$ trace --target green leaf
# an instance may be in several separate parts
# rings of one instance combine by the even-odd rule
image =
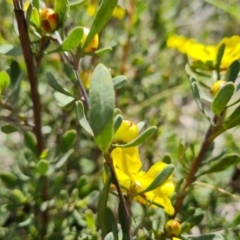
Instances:
[[[64,63],[63,67],[64,71],[64,72],[69,79],[74,83],[76,82],[76,75],[75,73],[72,65],[68,63]]]
[[[68,96],[73,97],[73,95],[64,89],[62,87],[57,81],[52,73],[48,72],[46,73],[49,85],[54,89],[59,92],[63,94]]]
[[[22,51],[21,47],[15,46],[8,44],[2,44],[4,45],[0,45],[0,54],[1,54],[9,56],[18,56],[22,55]]]
[[[54,11],[58,14],[59,20],[59,25],[61,25],[64,21],[68,12],[69,6],[68,0],[55,0],[54,7]]]
[[[81,101],[77,101],[79,102],[76,102],[76,111],[78,120],[80,124],[83,128],[85,130],[91,135],[93,136],[93,132],[86,118],[84,111],[84,107],[82,102]]]
[[[10,124],[5,124],[5,125],[1,127],[1,131],[6,134],[8,134],[13,133],[18,131],[16,127]]]
[[[187,211],[184,211],[184,214],[181,220],[181,222],[189,221],[190,218],[195,214],[196,208],[194,207],[190,207],[185,210]]]
[[[230,66],[227,71],[227,72],[225,76],[225,80],[229,82],[230,82],[230,81],[234,83],[237,78],[240,68],[240,65],[239,60],[235,60]]]
[[[231,98],[235,90],[235,87],[233,83],[231,82],[229,82],[222,86],[215,96],[211,105],[212,111],[217,115],[221,114],[222,112],[225,108],[227,104]]]
[[[97,215],[97,221],[98,225],[101,230],[103,235],[105,236],[109,231],[108,226],[109,225],[107,215],[107,204],[108,196],[110,188],[111,180],[111,176],[110,171],[107,165],[105,165],[106,171],[106,178],[103,189],[102,190],[100,194],[98,202]]]
[[[112,232],[113,234],[114,240],[118,240],[118,229],[116,219],[112,210],[108,207],[107,208],[107,214],[108,230],[109,228],[108,232]]]
[[[39,12],[37,8],[33,7],[31,13],[30,21],[37,27],[39,28],[40,26],[40,19]]]
[[[26,147],[27,147],[37,156],[39,156],[38,149],[37,150],[37,145],[36,141],[35,136],[32,132],[26,132],[24,135],[24,140]]]
[[[65,153],[63,157],[58,160],[54,167],[55,171],[56,170],[62,167],[66,162],[74,151],[75,150],[71,149],[66,153]]]
[[[162,161],[163,162],[167,164],[171,164],[172,160],[171,159],[171,155],[169,153],[165,153],[167,154],[164,154]]]
[[[124,214],[123,208],[121,204],[121,202],[119,202],[118,211],[119,221],[121,225],[122,231],[123,237],[122,235],[122,240],[128,240],[128,234],[127,229],[126,222]]]
[[[65,109],[69,109],[72,108],[75,101],[76,100],[72,97],[66,95],[59,92],[54,92],[54,97],[56,100],[59,106]]]
[[[194,236],[182,236],[183,238],[183,240],[224,240],[224,239],[221,235],[217,234],[202,234],[204,235]]]
[[[215,66],[218,73],[220,71],[220,67],[223,55],[224,55],[225,48],[225,44],[221,44],[219,48],[218,47],[218,51],[216,60],[216,64]],[[219,80],[221,79],[216,79]]]
[[[238,155],[234,154],[229,154],[220,159],[213,162],[208,170],[204,171],[197,176],[198,177],[207,173],[213,173],[222,171],[230,167],[235,165],[240,162],[240,157]]]
[[[190,217],[188,221],[192,222],[194,226],[195,226],[199,225],[202,221],[204,217],[204,213],[202,212],[198,213],[197,213],[191,217]]]
[[[76,130],[72,130],[74,129],[66,131],[63,135],[58,149],[62,152],[65,153],[71,149],[73,147],[76,140],[77,133]]]
[[[4,184],[6,184],[7,187],[12,188],[16,186],[17,184],[18,179],[17,178],[15,175],[9,172],[2,171],[1,173],[0,171],[0,178]]]
[[[39,5],[40,7],[39,2],[39,0],[33,0],[32,3],[34,7],[38,10],[39,10]]]
[[[157,129],[157,127],[153,126],[151,127],[150,127],[140,134],[137,138],[126,144],[115,144],[112,146],[123,148],[131,147],[139,145],[148,140],[154,133]]]
[[[236,226],[240,224],[240,212],[238,212],[234,217],[232,221],[230,226],[232,227]]]
[[[240,124],[240,105],[239,105],[226,120],[223,124],[223,126],[225,129],[229,129],[234,127]]]
[[[39,173],[44,176],[45,176],[48,170],[49,166],[49,162],[47,160],[43,159],[39,161],[36,166],[36,169],[38,172]]]
[[[111,80],[113,80],[114,88],[116,90],[122,87],[126,82],[127,77],[123,75],[120,75],[115,77]]]
[[[0,95],[1,97],[1,93],[6,89],[7,89],[10,84],[10,78],[7,72],[3,71],[1,71],[0,74]]]
[[[11,81],[11,89],[12,87],[14,92],[15,91],[18,89],[19,85],[19,83],[23,75],[23,73],[20,66],[17,61],[12,61],[10,67],[11,68],[7,70],[7,71],[10,77]]]
[[[105,48],[101,48],[95,51],[94,54],[99,55],[97,56],[102,56],[102,55],[111,51],[112,51],[112,48],[110,47],[103,47]]]
[[[75,7],[77,5],[81,4],[86,0],[77,0],[73,2],[71,1],[69,4],[70,7]]]
[[[98,10],[94,19],[89,33],[85,42],[83,46],[83,50],[89,44],[96,34],[99,34],[102,30],[111,17],[114,9],[117,6],[118,0],[103,0]]]
[[[110,145],[112,141],[113,133],[113,119],[110,119],[108,125],[102,130],[101,134],[100,134],[95,137],[95,141],[97,145],[101,150],[104,154],[105,153],[107,152]]]
[[[114,118],[114,133],[116,133],[116,132],[122,123],[123,119],[122,115],[121,114],[117,114]]]
[[[170,177],[173,172],[174,169],[174,165],[172,164],[170,164],[166,166],[156,177],[153,181],[147,188],[142,191],[135,194],[134,195],[134,196],[143,194],[144,193],[151,191],[159,187]]]
[[[90,104],[89,108],[90,124],[96,139],[96,141],[98,137],[98,144],[102,141],[101,147],[98,145],[101,149],[107,150],[112,140],[113,130],[113,116],[115,100],[113,85],[111,76],[109,71],[104,65],[100,64],[95,68],[92,76],[91,83],[89,91],[89,96]]]
[[[112,232],[110,232],[105,236],[104,240],[115,240],[114,236]]]
[[[73,29],[69,34],[62,44],[62,45],[56,50],[61,52],[64,51],[69,51],[74,49],[78,47],[81,42],[81,41],[83,34],[83,28],[81,27],[77,27]]]
[[[194,99],[197,104],[198,108],[203,112],[204,111],[202,102],[200,96],[197,82],[194,80],[196,79],[190,78],[190,82],[192,79],[191,86]]]

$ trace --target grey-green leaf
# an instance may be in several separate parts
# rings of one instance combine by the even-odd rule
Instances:
[[[197,82],[196,81],[192,81],[191,84],[192,91],[194,99],[197,104],[198,108],[203,112],[204,111],[202,102],[201,100],[199,91]],[[190,80],[191,82],[191,77]]]
[[[84,49],[89,44],[95,35],[100,33],[104,27],[111,17],[112,15],[112,13],[118,2],[118,0],[103,0],[98,10],[94,19],[89,33],[83,47]]]
[[[73,95],[64,89],[57,81],[52,73],[48,72],[46,73],[49,85],[54,89],[59,92],[63,94],[68,96],[73,97]]]
[[[1,131],[6,134],[8,134],[13,133],[17,131],[17,128],[14,126],[10,124],[6,124],[1,127]]]
[[[217,57],[216,59],[216,63],[215,67],[216,65],[216,70],[219,72],[220,67],[223,55],[224,55],[225,48],[225,44],[221,44],[219,48],[218,49]],[[219,80],[221,79],[216,79]]]
[[[65,63],[63,66],[64,72],[69,79],[74,83],[75,83],[77,78],[76,79],[76,75],[75,73],[72,65],[68,63]]]
[[[116,90],[122,87],[126,82],[127,77],[123,75],[120,75],[115,77],[111,80],[113,80],[114,88]]]
[[[198,177],[207,173],[213,173],[222,171],[230,167],[231,166],[233,166],[240,162],[240,157],[236,154],[230,154],[220,158],[220,159],[213,162],[208,170],[204,171],[201,173],[199,173]]]
[[[235,87],[233,83],[231,82],[229,82],[222,86],[214,98],[212,103],[211,106],[213,112],[217,115],[221,114],[222,112],[225,108],[227,104],[231,98],[235,90]]]
[[[183,236],[183,240],[224,240],[223,236],[222,236],[218,234],[202,234],[204,235],[194,236]]]
[[[90,121],[90,125],[92,129],[96,139],[98,138],[98,144],[103,140],[101,144],[101,148],[107,149],[111,143],[113,132],[113,114],[114,110],[115,98],[112,80],[109,70],[102,64],[99,64],[95,69],[92,76],[91,83],[89,91],[89,96],[90,104],[89,109]]]
[[[149,139],[154,133],[157,129],[157,127],[153,126],[151,127],[150,127],[140,134],[137,138],[126,144],[117,144],[113,146],[118,147],[124,148],[136,146],[141,144]]]
[[[117,114],[114,118],[114,133],[116,133],[116,132],[120,126],[123,120],[123,118],[121,114]]]
[[[235,60],[230,66],[227,71],[226,75],[225,76],[226,81],[228,81],[235,82],[235,81],[237,78],[238,74],[240,70],[240,65],[239,60]]]
[[[79,102],[76,102],[76,109],[77,117],[81,126],[91,135],[93,136],[93,132],[86,118],[84,111],[84,107],[82,102],[81,101],[77,101]]]
[[[107,174],[103,189],[102,190],[99,197],[97,212],[97,219],[98,225],[102,232],[104,236],[109,232],[108,226],[107,211],[107,204],[108,196],[110,188],[111,180],[111,176],[110,171],[109,171],[105,173]],[[106,167],[108,168],[107,165]]]

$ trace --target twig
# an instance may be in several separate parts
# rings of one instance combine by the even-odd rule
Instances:
[[[73,59],[69,56],[68,52],[65,52],[63,53],[65,57],[68,62],[68,63],[72,65],[75,72],[76,76],[77,79],[76,79],[79,86],[80,90],[85,102],[86,107],[88,108],[89,106],[89,100],[88,96],[84,87],[81,79],[79,74],[78,67],[78,61],[77,63],[73,61]],[[62,44],[62,40],[58,32],[55,32],[55,35],[54,35],[56,39],[60,46]]]
[[[28,33],[28,29],[23,9],[23,5],[22,0],[13,0],[15,14],[17,22],[20,40],[27,70],[30,86],[31,96],[33,105],[34,131],[36,138],[37,142],[37,146],[39,155],[41,154],[44,149],[44,141],[41,129],[42,129],[41,116],[41,110],[42,110],[39,92],[38,93],[38,88],[37,69],[34,61],[34,57],[31,50],[31,44],[30,39]],[[49,221],[48,208],[42,214],[42,226],[41,239],[43,239],[46,234],[47,230],[47,226]],[[48,178],[45,178],[42,190],[42,197],[43,201],[48,201]]]
[[[190,171],[188,176],[183,187],[176,200],[174,207],[175,209],[175,214],[171,217],[175,218],[181,207],[184,199],[186,195],[186,189],[192,184],[195,179],[195,175],[197,172],[203,160],[208,149],[212,142],[213,142],[214,138],[210,138],[213,132],[217,130],[219,126],[218,127],[214,127],[211,125],[210,125],[206,133],[200,150],[194,161],[192,163]],[[218,117],[215,117],[214,119],[214,123],[216,123],[218,121]]]
[[[110,156],[106,154],[104,157],[110,169],[114,184],[115,184],[118,194],[120,201],[120,205],[121,205],[124,212],[125,220],[125,228],[126,226],[128,237],[127,235],[127,240],[132,240],[131,225],[131,216],[125,200],[121,190],[120,184],[119,184],[117,176],[113,165],[113,161],[111,157]]]
[[[22,5],[23,5],[21,0],[13,0],[15,16],[16,16],[17,24],[18,24],[19,36],[22,48],[23,54],[27,68],[27,69],[29,80],[31,91],[31,96],[33,104],[34,120],[34,132],[36,136],[37,141],[37,145],[39,154],[44,150],[44,143],[42,134],[41,129],[42,128],[41,121],[41,108],[42,110],[38,89],[37,74],[37,70],[34,62],[34,58],[31,49],[31,45],[30,38],[29,38],[27,25],[22,7]]]

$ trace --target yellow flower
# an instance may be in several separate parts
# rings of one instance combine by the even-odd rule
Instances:
[[[130,148],[116,148],[112,151],[111,156],[112,157],[116,173],[120,184],[123,189],[126,190],[127,194],[134,197],[135,200],[143,204],[150,205],[154,204],[155,205],[162,207],[167,214],[172,215],[174,214],[174,209],[169,198],[173,193],[175,188],[170,176],[161,186],[160,186],[155,189],[136,196],[133,196],[145,189],[153,182],[156,177],[168,164],[161,162],[155,164],[146,172],[140,170],[142,166],[139,155],[137,147],[132,147]]]
[[[194,60],[199,60],[205,63],[208,61],[210,61],[215,62],[217,53],[217,49],[215,46],[211,45],[205,45],[197,43],[193,43],[188,49],[187,52],[186,52],[188,56]]]
[[[117,131],[114,135],[113,139],[115,140],[113,141],[119,141],[124,142],[126,143],[131,141],[137,137],[139,132],[137,125],[131,121],[125,120],[123,120],[121,124],[121,125]]]
[[[217,55],[219,48],[222,44],[225,44],[225,49],[223,57],[221,62],[220,69],[225,69],[229,67],[233,61],[240,59],[240,36],[233,36],[230,38],[226,38],[222,39],[218,45],[205,45],[194,41],[194,40],[186,38],[186,37],[176,35],[172,35],[168,38],[167,43],[168,47],[177,49],[180,52],[186,54],[191,59],[195,61],[199,60],[203,62],[204,63],[211,62],[214,64],[216,64]]]
[[[118,5],[114,8],[112,15],[114,17],[121,20],[124,18],[125,14],[125,9]],[[92,17],[93,16],[94,16],[97,10],[97,5],[99,4],[95,3],[92,3],[88,5],[87,10],[87,14]]]
[[[240,59],[240,36],[233,36],[230,38],[225,38],[221,40],[217,47],[219,48],[222,45],[220,44],[225,44],[225,49],[221,64],[221,68],[228,68],[231,64],[234,61]]]

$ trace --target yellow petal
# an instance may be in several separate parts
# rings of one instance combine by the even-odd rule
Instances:
[[[90,4],[87,8],[87,14],[90,16],[94,16],[96,11],[96,5],[94,4]]]
[[[125,14],[125,9],[118,5],[114,8],[114,10],[112,14],[113,17],[120,19],[120,20],[124,18]]]
[[[142,164],[139,157],[138,148],[136,147],[133,147],[129,148],[116,148],[111,152],[111,156],[113,160],[115,169],[118,169],[134,181],[137,177],[137,173],[138,173],[142,166]]]

